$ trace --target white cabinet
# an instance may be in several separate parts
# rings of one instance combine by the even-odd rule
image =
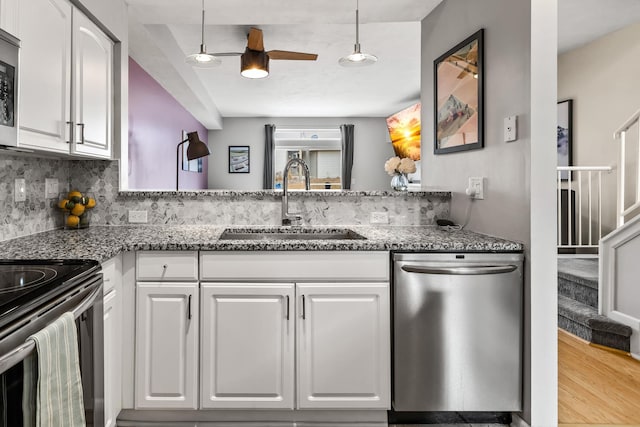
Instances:
[[[0,28],[9,33],[17,37],[18,31],[18,18],[19,0],[0,0]]]
[[[199,314],[198,281],[182,283],[170,282],[138,282],[136,288],[136,351],[135,374],[135,408],[160,408],[171,409],[188,408],[197,409]],[[139,253],[138,266],[149,255],[158,254],[153,252]],[[185,254],[197,259],[194,252],[185,252]],[[171,264],[170,254],[163,254],[169,256],[166,263]],[[166,270],[160,264],[159,272]],[[159,273],[158,280],[163,280]]]
[[[201,408],[294,408],[294,310],[294,284],[221,283],[213,284],[202,284],[201,361]]]
[[[112,157],[113,61],[113,44],[109,38],[81,12],[65,0],[31,0],[18,5],[18,36],[21,40],[20,65],[20,95],[18,146],[55,153],[102,158]]]
[[[297,285],[298,319],[297,323],[298,339],[297,365],[298,369],[298,408],[388,408],[390,400],[390,333],[389,288],[388,283],[306,283]]]
[[[101,264],[104,280],[104,386],[104,403],[105,427],[115,427],[117,417],[122,407],[122,356],[122,263],[121,256],[119,255]]]
[[[143,251],[136,254],[136,332],[135,355],[135,408],[196,409],[198,404],[199,296],[197,277],[197,251]]]

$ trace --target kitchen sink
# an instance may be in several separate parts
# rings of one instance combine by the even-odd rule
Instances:
[[[323,228],[324,229],[314,228],[295,227],[291,228],[263,228],[225,229],[221,235],[219,240],[365,240],[365,237],[351,230],[347,229]]]

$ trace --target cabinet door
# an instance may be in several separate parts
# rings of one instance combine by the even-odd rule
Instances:
[[[71,149],[72,153],[107,158],[111,158],[112,136],[112,119],[113,91],[112,87],[113,53],[113,43],[101,30],[82,13],[74,8],[73,23],[73,60],[74,68],[72,92],[73,96],[74,137]]]
[[[119,255],[101,264],[104,280],[104,380],[104,403],[105,427],[115,427],[117,417],[122,407],[122,373],[122,293],[122,263],[121,256]]]
[[[229,284],[202,284],[202,299],[201,408],[293,408],[294,338],[294,284],[257,284],[233,283]]]
[[[389,283],[343,284],[339,283],[323,284],[297,284],[298,376],[298,408],[390,408],[390,326]]]
[[[166,409],[183,408],[197,409],[198,315],[198,302],[197,283],[184,284],[168,283],[138,283],[136,299],[136,363],[135,384],[136,408],[162,408]]]
[[[9,33],[19,38],[19,30],[18,26],[19,22],[19,17],[18,12],[20,5],[19,0],[0,0],[0,28]]]
[[[116,410],[117,378],[119,374],[119,369],[117,365],[117,360],[119,356],[119,351],[116,344],[117,315],[116,290],[112,289],[104,298],[104,399],[105,427],[115,427],[117,414]]]
[[[22,0],[19,10],[19,25],[21,44],[20,56],[19,121],[18,145],[24,147],[69,154],[70,127],[71,31],[72,5],[64,0]]]

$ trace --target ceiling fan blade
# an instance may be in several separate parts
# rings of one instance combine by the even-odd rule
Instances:
[[[267,52],[267,54],[271,60],[316,60],[318,56],[317,54],[303,53],[289,51],[275,50]]]
[[[264,51],[263,36],[262,30],[252,27],[248,35],[248,40],[247,47],[252,50],[259,51]]]
[[[209,54],[218,57],[225,57],[240,56],[244,53],[240,52],[218,52],[214,53],[211,53]]]

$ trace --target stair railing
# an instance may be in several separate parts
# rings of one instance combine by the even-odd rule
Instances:
[[[640,146],[636,146],[634,150],[630,150],[630,144],[634,144],[640,145],[640,141],[636,140],[629,141],[628,134],[635,128],[640,127],[640,110],[637,110],[614,134],[614,139],[620,141],[620,148],[618,185],[617,202],[617,227],[621,227],[627,221],[633,217],[629,214],[640,212]],[[629,185],[635,185],[633,203],[628,207],[626,207],[626,192]],[[627,176],[627,165],[635,169],[636,177],[629,180]],[[634,159],[632,156],[634,151],[636,151]]]
[[[613,169],[611,166],[570,166],[568,167],[557,167],[557,203],[558,235],[557,244],[558,248],[597,248],[602,235],[602,173],[611,173]]]

